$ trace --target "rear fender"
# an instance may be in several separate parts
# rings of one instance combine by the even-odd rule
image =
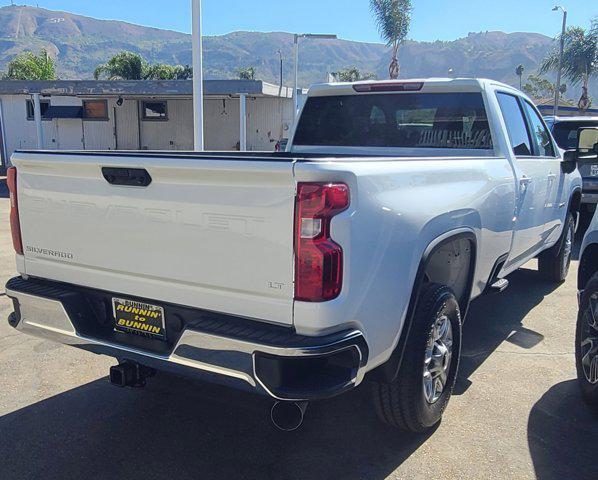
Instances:
[[[392,382],[398,374],[402,361],[404,350],[409,338],[418,302],[419,294],[426,280],[426,271],[431,258],[444,246],[459,240],[468,240],[471,244],[471,251],[467,285],[464,293],[459,300],[462,318],[465,318],[469,305],[475,272],[477,249],[477,238],[473,230],[466,228],[461,228],[446,233],[432,241],[428,246],[421,257],[412,292],[406,318],[397,346],[388,361],[372,372],[373,378]]]

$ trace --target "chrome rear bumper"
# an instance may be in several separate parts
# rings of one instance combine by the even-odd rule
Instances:
[[[282,337],[279,331],[268,333],[269,326],[249,320],[244,321],[245,328],[235,334],[219,334],[209,331],[186,327],[168,352],[160,353],[81,333],[82,322],[93,322],[93,312],[82,305],[80,287],[32,279],[25,280],[18,277],[8,281],[6,293],[12,300],[16,311],[9,316],[9,324],[21,332],[96,353],[135,361],[153,368],[206,379],[256,391],[280,400],[304,401],[330,397],[355,387],[363,380],[368,351],[366,342],[360,331],[352,330],[322,337],[306,337],[297,335],[291,329]],[[253,326],[260,329],[259,335],[251,330]]]

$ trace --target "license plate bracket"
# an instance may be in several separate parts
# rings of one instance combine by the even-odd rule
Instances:
[[[112,297],[113,312],[115,321],[114,328],[116,332],[143,336],[156,339],[166,340],[165,319],[164,308],[160,306],[142,302],[127,299]]]

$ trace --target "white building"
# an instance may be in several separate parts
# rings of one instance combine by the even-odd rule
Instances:
[[[130,150],[193,150],[192,81],[0,81],[0,167],[9,165],[11,155],[16,149],[37,149],[38,141],[34,112],[33,93],[39,93],[42,117],[43,149]],[[239,150],[242,143],[242,120],[246,122],[246,144],[248,150],[273,151],[277,142],[288,137],[293,121],[292,89],[273,85],[258,81],[234,80],[206,80],[204,88],[205,149],[210,150]],[[245,102],[246,118],[240,119],[241,103]]]

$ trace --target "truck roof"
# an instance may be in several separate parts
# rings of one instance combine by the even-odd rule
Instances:
[[[580,122],[598,122],[598,116],[559,116],[555,117],[552,115],[548,116],[544,116],[545,120],[551,121],[555,123]]]
[[[393,93],[392,87],[396,85],[398,88],[402,85],[407,87],[404,91],[439,92],[480,92],[484,90],[487,85],[499,86],[509,90],[518,91],[513,87],[503,83],[493,80],[481,78],[415,78],[411,79],[389,80],[375,80],[352,82],[328,83],[311,85],[307,96],[356,95],[356,89],[361,88],[363,93],[370,93],[376,86],[380,87],[384,87],[386,92]]]

